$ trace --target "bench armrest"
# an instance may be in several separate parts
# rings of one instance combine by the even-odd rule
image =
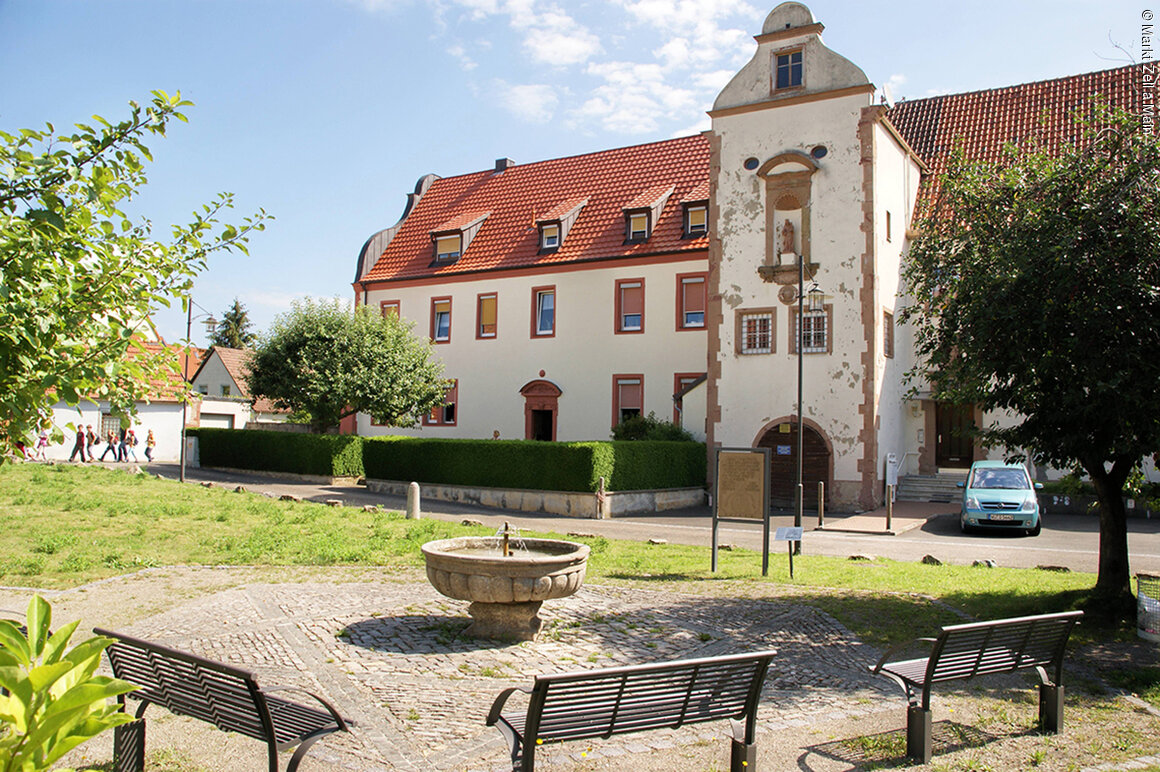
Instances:
[[[322,705],[336,721],[338,728],[342,731],[349,731],[348,724],[328,701],[318,695],[300,687],[281,685],[261,687],[261,692],[264,694],[280,691],[290,691],[300,693],[310,697]]]
[[[502,709],[508,698],[515,692],[522,692],[528,694],[532,694],[532,689],[527,687],[511,687],[502,691],[497,697],[493,703],[485,723],[488,726],[494,726],[499,719]]]
[[[868,669],[873,674],[877,674],[881,672],[882,668],[900,652],[919,643],[935,644],[936,639],[927,637],[923,637],[897,645],[888,649],[874,666]]]

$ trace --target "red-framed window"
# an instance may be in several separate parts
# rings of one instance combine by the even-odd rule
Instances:
[[[644,295],[645,287],[643,278],[616,280],[615,314],[615,333],[620,334],[636,334],[644,332]]]
[[[451,342],[452,297],[439,297],[431,300],[430,333],[431,341],[438,344]]]
[[[476,339],[493,339],[497,337],[498,299],[497,293],[482,293],[477,296],[477,314]]]
[[[400,317],[400,300],[386,300],[380,302],[380,311],[382,316],[385,317],[390,313],[394,313],[396,317]]]
[[[643,374],[618,374],[613,376],[612,423],[613,428],[631,417],[643,415],[643,384],[644,378]]]
[[[422,423],[426,426],[457,426],[458,412],[458,379],[452,379],[452,384],[448,390],[443,405],[434,409],[431,413],[424,417]]]
[[[530,333],[533,338],[555,337],[556,327],[556,287],[552,286],[532,287],[531,310],[531,326]]]
[[[677,274],[677,311],[676,330],[702,330],[707,328],[707,274],[703,273]]]

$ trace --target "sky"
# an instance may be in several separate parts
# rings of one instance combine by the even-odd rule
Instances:
[[[683,136],[710,128],[706,113],[724,83],[753,56],[763,20],[776,4],[737,0],[0,0],[0,131],[55,125],[59,132],[99,114],[112,122],[127,118],[129,100],[147,103],[153,90],[179,93],[196,103],[164,138],[153,138],[149,182],[127,211],[150,220],[158,237],[221,192],[233,192],[237,206],[225,220],[237,223],[261,208],[276,218],[250,242],[250,255],[216,255],[194,285],[195,314],[220,316],[238,298],[261,333],[299,297],[351,299],[356,257],[369,235],[396,223],[417,180],[427,173],[450,176],[492,168],[499,157],[524,163]],[[973,2],[816,0],[809,4],[827,46],[854,62],[893,101],[991,88],[1116,67],[1142,58],[1141,24],[1152,0],[977,0]],[[176,305],[153,319],[166,341],[185,338],[186,314]],[[193,342],[205,345],[204,329],[194,322]]]

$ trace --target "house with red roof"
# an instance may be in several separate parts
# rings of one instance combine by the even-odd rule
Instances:
[[[252,424],[285,423],[289,417],[289,410],[277,408],[266,398],[252,399],[247,384],[247,364],[250,353],[248,349],[238,349],[221,346],[213,346],[204,352],[196,369],[189,378],[193,391],[198,397],[195,410],[190,413],[188,426],[214,428],[246,428]]]
[[[973,407],[942,404],[903,385],[914,362],[910,332],[893,321],[908,298],[899,278],[914,219],[938,194],[938,176],[957,147],[973,160],[998,161],[1004,144],[1032,139],[1051,149],[1081,140],[1078,114],[1090,114],[1097,100],[1142,115],[1141,65],[988,90],[884,105],[860,67],[823,45],[822,28],[805,5],[787,1],[767,16],[751,59],[720,92],[710,112],[713,127],[700,135],[523,164],[501,158],[493,168],[453,177],[420,177],[398,223],[371,236],[359,254],[354,285],[357,302],[400,315],[431,340],[453,383],[446,405],[413,431],[375,426],[366,415],[358,417],[358,434],[416,433],[424,436],[556,440],[607,439],[613,426],[628,416],[651,413],[676,421],[715,447],[770,448],[774,500],[787,504],[795,497],[799,360],[801,365],[803,470],[808,504],[824,482],[828,507],[857,511],[882,503],[886,477],[961,468],[984,454],[956,429],[981,417]]]

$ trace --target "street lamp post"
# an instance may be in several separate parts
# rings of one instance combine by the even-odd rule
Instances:
[[[195,306],[204,313],[197,315],[197,319],[202,319],[206,329],[207,335],[212,333],[218,322],[211,313],[194,303],[190,297],[187,301],[187,325],[183,363],[183,385],[188,386],[190,378],[189,365],[190,349],[192,345],[191,336],[192,321],[194,320],[193,310]],[[186,455],[186,430],[188,395],[188,388],[182,396],[182,420],[180,436],[180,465],[179,478],[180,482],[185,483]]]
[[[797,528],[802,527],[804,507],[803,466],[803,381],[805,309],[804,303],[807,293],[804,288],[805,272],[805,262],[804,255],[798,255],[798,284],[797,301],[798,305],[797,324],[797,427],[796,458],[796,502],[794,524]],[[810,311],[815,309],[822,292],[815,281],[808,290]],[[794,543],[794,554],[801,554],[801,541]]]

